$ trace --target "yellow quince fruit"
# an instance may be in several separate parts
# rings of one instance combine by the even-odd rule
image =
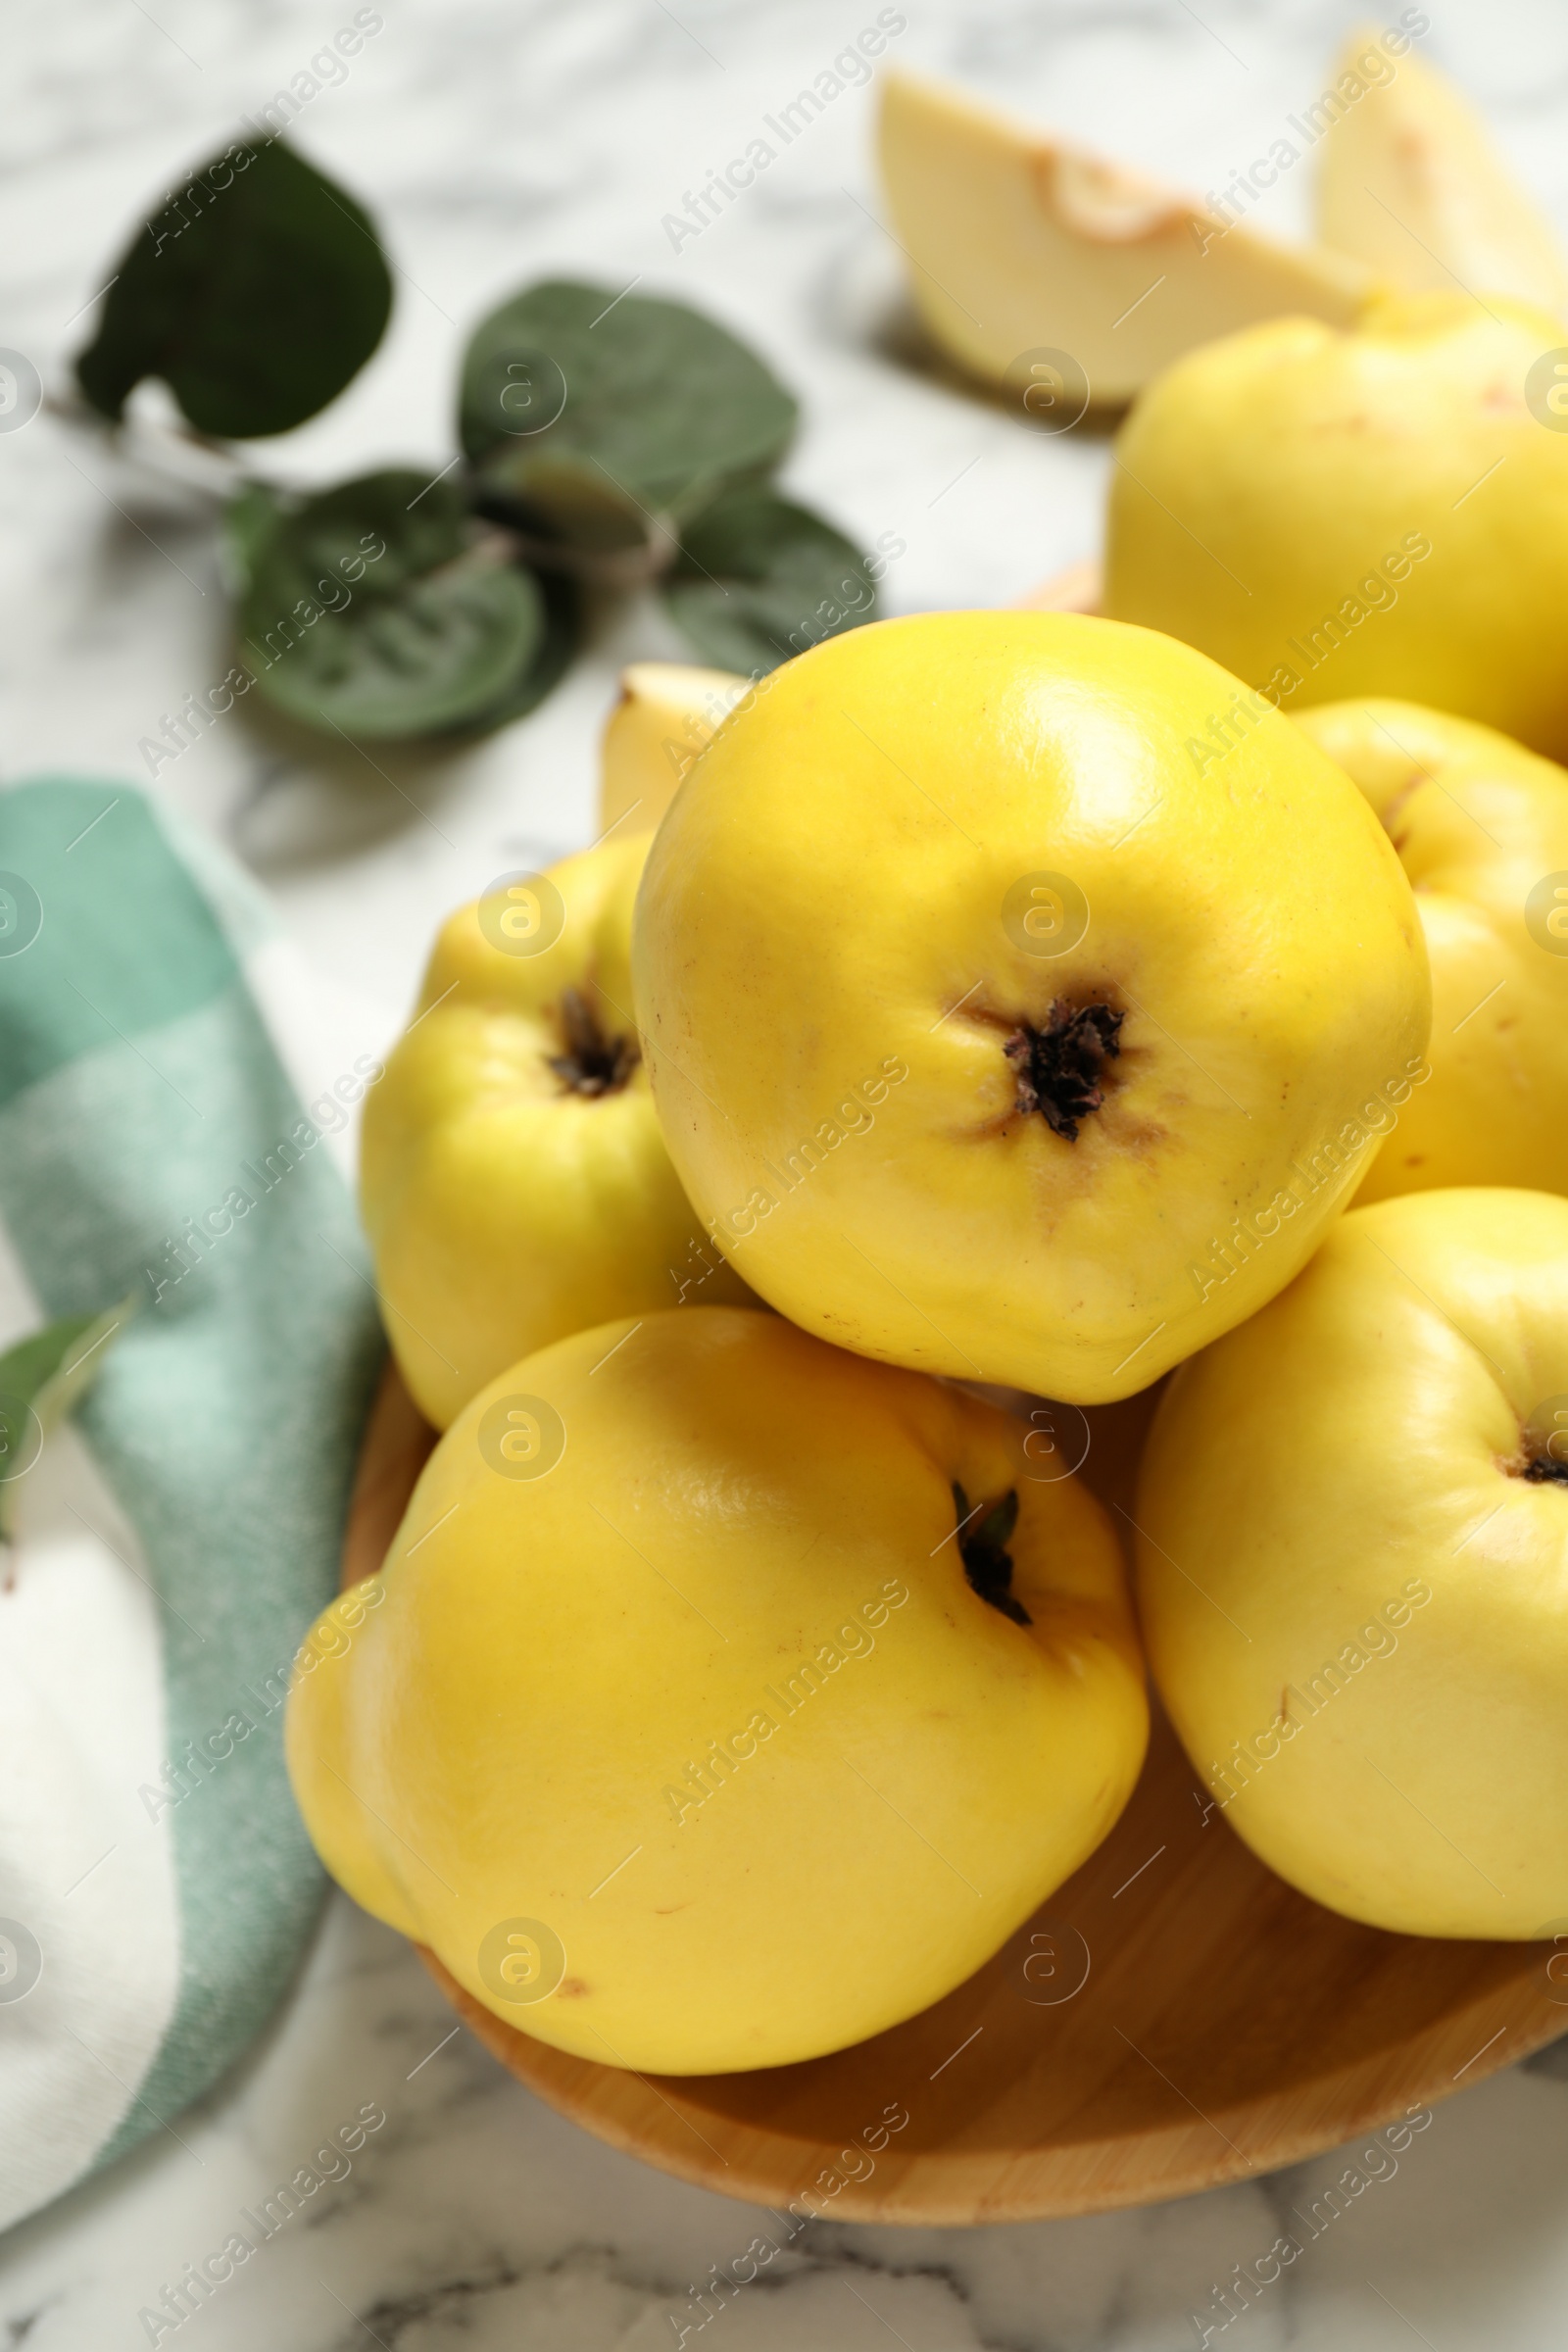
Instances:
[[[1360,786],[1389,834],[1412,884],[1427,942],[1435,991],[1429,1077],[1388,1119],[1392,1134],[1362,1181],[1358,1203],[1413,1191],[1480,1184],[1568,1192],[1568,772],[1489,729],[1409,704],[1372,701],[1325,705],[1300,714],[1301,729]]]
[[[436,941],[415,1014],[365,1106],[360,1200],[392,1348],[415,1401],[438,1429],[506,1365],[551,1341],[621,1314],[639,1314],[693,1300],[740,1302],[750,1294],[702,1233],[662,1142],[639,1046],[629,968],[629,936],[635,894],[650,836],[638,832],[536,872],[505,877],[448,920]]]
[[[760,1311],[697,1307],[580,1333],[514,1366],[468,1404],[431,1456],[380,1576],[345,1594],[321,1620],[290,1700],[286,1741],[295,1789],[318,1851],[358,1902],[434,1950],[461,1984],[500,2016],[562,2050],[640,2071],[705,2073],[792,2063],[875,2034],[938,1999],[981,1965],[1104,1838],[1136,1783],[1148,1733],[1143,1671],[1118,1544],[1102,1509],[1071,1476],[1043,1481],[1022,1424],[960,1392],[844,1354]]]
[[[1214,341],[1174,364],[1137,402],[1118,436],[1109,506],[1105,612],[1186,638],[1284,708],[1366,695],[1395,695],[1486,722],[1553,757],[1568,756],[1568,368],[1563,321],[1512,299],[1448,292],[1375,299],[1350,332],[1298,317]]]
[[[1286,720],[1191,649],[1152,633],[1060,612],[969,612],[870,624],[779,668],[731,718],[691,774],[655,839],[638,902],[633,969],[660,1118],[674,1163],[712,1236],[760,1295],[802,1326],[867,1355],[1089,1403],[1128,1395],[1259,1306],[1292,1278],[1363,1174],[1389,1103],[1405,1101],[1426,1042],[1430,998],[1421,927],[1399,862],[1362,794]],[[1224,755],[1200,748],[1219,726],[1229,730]]]
[[[1236,1833],[1286,1881],[1328,1907],[1380,1928],[1415,1936],[1532,1938],[1563,1928],[1568,1892],[1568,1200],[1532,1192],[1477,1189],[1413,1195],[1351,1212],[1287,1292],[1179,1371],[1161,1402],[1142,1466],[1137,1516],[1140,1612],[1156,1685],[1196,1770]]]

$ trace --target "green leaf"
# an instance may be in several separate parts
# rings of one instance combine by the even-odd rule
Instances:
[[[79,386],[90,405],[117,421],[134,385],[150,375],[164,379],[192,426],[209,435],[239,439],[284,432],[316,414],[339,393],[375,350],[386,324],[393,295],[390,275],[373,224],[359,204],[280,142],[239,143],[209,160],[143,227],[121,258],[92,341],[76,362]]]
[[[62,1318],[0,1355],[0,1544],[11,1540],[15,1483],[30,1469],[48,1433],[71,1411],[100,1370],[110,1341],[136,1310],[138,1299],[134,1293],[100,1316]]]
[[[483,320],[470,342],[461,381],[460,427],[463,447],[491,496],[505,497],[521,519],[558,533],[578,548],[611,549],[637,545],[666,518],[678,524],[737,478],[766,470],[781,457],[796,424],[797,402],[754,353],[706,316],[682,304],[567,281],[547,281],[524,291]]]
[[[277,495],[264,482],[247,481],[229,502],[222,518],[222,547],[232,580],[242,586],[250,581],[258,557],[270,537],[278,509]]]
[[[307,724],[356,737],[398,738],[496,722],[522,681],[551,657],[551,616],[537,579],[509,559],[504,540],[473,522],[460,488],[411,469],[391,469],[348,482],[300,502],[251,484],[229,508],[227,553],[240,581],[241,648],[264,696]]]
[[[853,545],[821,517],[766,489],[746,484],[713,503],[686,527],[677,561],[663,587],[675,622],[705,660],[715,665],[756,675],[770,669],[809,646],[875,617],[876,590]]]
[[[481,734],[526,715],[543,702],[564,674],[579,649],[584,631],[583,597],[577,582],[562,574],[543,571],[534,576],[543,603],[544,628],[531,659],[516,674],[497,702],[462,723],[463,733]]]

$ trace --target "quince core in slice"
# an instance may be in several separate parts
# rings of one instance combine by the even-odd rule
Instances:
[[[1279,244],[1245,224],[1226,227],[1195,199],[1029,129],[956,90],[899,74],[884,81],[880,127],[881,171],[895,234],[913,267],[913,294],[927,328],[939,344],[972,373],[1001,386],[1016,361],[1046,349],[1067,354],[1083,372],[1092,404],[1122,404],[1182,352],[1246,325],[1287,314],[1350,324],[1375,281],[1359,263],[1333,252]]]

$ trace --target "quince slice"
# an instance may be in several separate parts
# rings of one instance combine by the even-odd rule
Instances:
[[[1320,148],[1316,218],[1322,241],[1357,259],[1401,289],[1505,294],[1559,312],[1568,307],[1568,266],[1551,226],[1503,165],[1481,119],[1444,74],[1410,53],[1399,59],[1389,77],[1369,87],[1329,125]],[[1342,90],[1378,44],[1366,30],[1352,36],[1339,62],[1334,85]]]
[[[1231,225],[1187,195],[1034,131],[953,88],[895,73],[883,81],[879,159],[895,234],[913,266],[913,295],[932,337],[972,373],[1017,390],[1028,407],[1041,354],[1066,355],[1081,372],[1079,406],[1124,404],[1152,377],[1189,348],[1276,316],[1303,314],[1342,327],[1352,323],[1376,281],[1360,263],[1335,252],[1280,244],[1242,222]]]
[[[607,722],[601,745],[600,824],[602,834],[635,812],[635,831],[657,825],[687,771],[751,682],[743,676],[714,668],[657,662],[632,663],[621,672],[620,695]]]

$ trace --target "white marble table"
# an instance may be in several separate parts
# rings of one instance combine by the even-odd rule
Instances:
[[[719,166],[877,15],[861,0],[385,0],[383,29],[300,117],[298,142],[377,210],[399,268],[398,312],[384,347],[337,410],[263,461],[305,479],[449,454],[453,374],[466,324],[529,276],[568,272],[695,297],[750,334],[805,397],[806,420],[787,478],[868,546],[889,530],[908,543],[886,582],[889,610],[1002,602],[1097,544],[1106,449],[1091,434],[1040,439],[965,393],[909,372],[874,346],[863,312],[891,258],[875,225],[865,92],[849,90],[722,219],[673,252],[661,223],[704,166]],[[362,2109],[385,2114],[360,2154],[172,2340],[234,2352],[331,2352],[375,2340],[392,2352],[677,2345],[693,2286],[743,2249],[759,2225],[751,2209],[650,2173],[555,2118],[482,2053],[398,1940],[338,1898],[278,2024],[235,2081],[112,2174],[14,2233],[0,2249],[0,2327],[29,2352],[118,2352],[149,2340],[138,2311],[221,2243],[239,2215]],[[589,838],[595,734],[621,661],[678,650],[650,605],[603,614],[590,654],[537,715],[476,748],[342,756],[242,711],[163,770],[158,789],[229,842],[275,894],[332,993],[334,1016],[373,1049],[397,1027],[439,914],[500,871]],[[0,189],[10,297],[0,334],[60,387],[91,298],[136,215],[296,74],[353,12],[346,0],[77,0],[7,25],[7,149]],[[873,2348],[1157,2352],[1197,2343],[1215,2280],[1255,2260],[1346,2157],[1176,2205],[1104,2219],[960,2232],[814,2226],[699,2337],[743,2352]],[[7,778],[46,768],[136,775],[138,739],[228,663],[209,508],[121,477],[97,449],[46,416],[0,440],[0,759]],[[1419,2139],[1221,2340],[1333,2352],[1558,2347],[1568,2292],[1568,2048],[1453,2096]],[[1350,12],[1295,0],[907,0],[892,55],[948,72],[1204,190],[1220,186],[1321,83]],[[1568,14],[1544,0],[1434,0],[1428,49],[1486,102],[1520,168],[1568,229]],[[1305,222],[1305,171],[1285,176],[1260,217],[1288,229]]]

